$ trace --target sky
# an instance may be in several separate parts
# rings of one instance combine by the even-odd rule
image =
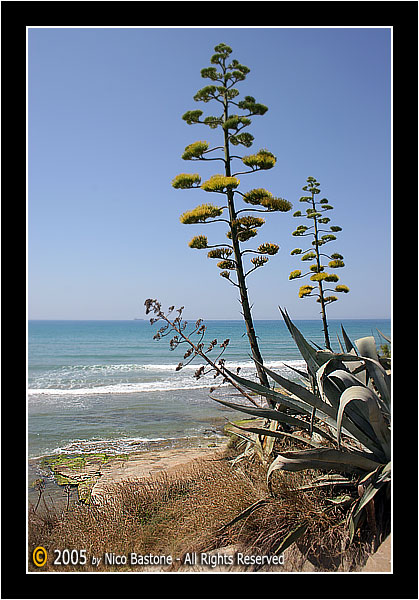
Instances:
[[[294,204],[290,213],[269,213],[258,237],[246,244],[249,249],[267,241],[277,243],[281,250],[264,266],[247,277],[254,319],[280,319],[278,306],[285,307],[293,319],[317,319],[320,305],[312,298],[298,299],[298,289],[308,279],[288,281],[289,273],[305,264],[289,252],[301,244],[291,233],[302,222],[291,215],[305,205],[299,203],[307,177],[314,176],[320,183],[321,193],[335,209],[327,214],[342,230],[326,249],[344,255],[345,267],[336,271],[351,293],[338,295],[339,300],[328,307],[328,319],[387,318],[391,317],[391,28],[248,28],[28,28],[28,319],[144,319],[144,299],[157,297],[164,306],[184,306],[187,318],[241,319],[237,290],[219,275],[216,261],[206,258],[206,251],[190,249],[187,244],[194,235],[206,234],[211,244],[225,243],[225,230],[221,224],[182,225],[178,216],[202,203],[220,203],[225,197],[200,190],[176,190],[170,184],[178,173],[200,173],[203,181],[219,171],[221,163],[184,161],[181,156],[187,144],[206,139],[212,147],[222,143],[221,132],[202,125],[188,125],[181,117],[187,110],[202,109],[205,115],[217,114],[219,104],[195,102],[192,96],[211,81],[201,78],[200,69],[209,66],[214,47],[221,42],[230,45],[234,58],[251,69],[245,81],[236,85],[242,98],[249,94],[269,108],[265,115],[253,117],[248,131],[255,139],[251,149],[234,148],[244,156],[266,147],[278,158],[274,169],[240,176],[242,192],[262,187]]]

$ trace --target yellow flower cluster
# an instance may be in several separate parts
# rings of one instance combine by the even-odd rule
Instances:
[[[258,248],[258,252],[263,253],[261,254],[275,255],[279,251],[279,247],[277,244],[269,243],[263,243],[265,244],[261,244]]]
[[[208,180],[202,183],[201,188],[206,191],[211,192],[224,192],[227,190],[231,190],[235,188],[240,184],[240,180],[234,177],[229,177],[218,174],[214,175]]]
[[[299,278],[301,275],[301,270],[295,270],[291,272],[289,276],[289,280],[296,279],[294,278]]]
[[[287,212],[292,208],[292,204],[288,201],[279,197],[275,197],[264,197],[260,204],[264,207],[271,211],[276,211]]]
[[[338,259],[337,259],[329,262],[328,264],[330,268],[340,268],[345,266],[344,262],[342,260]]]
[[[209,218],[214,218],[221,215],[223,211],[222,207],[218,207],[210,204],[203,204],[190,211],[183,213],[180,217],[181,223],[186,224],[193,224],[197,223],[204,222]]]
[[[310,295],[314,288],[312,287],[314,286],[306,285],[301,287],[300,288],[299,293],[299,297],[302,298],[306,296]]]
[[[274,167],[277,159],[272,153],[267,150],[261,149],[257,154],[249,155],[242,158],[243,163],[247,166],[254,168],[262,169],[266,170]]]
[[[199,174],[191,174],[181,173],[175,177],[172,181],[172,186],[177,189],[186,189],[199,186],[201,182],[201,178]]]
[[[236,268],[236,264],[234,261],[230,260],[224,260],[217,263],[217,267],[221,268],[219,269],[224,269],[233,270]]]
[[[221,247],[223,248],[217,248],[210,250],[207,254],[208,258],[226,259],[231,256],[232,252],[233,252],[231,248]]]
[[[270,260],[266,257],[255,257],[251,259],[251,261],[254,265],[257,268],[261,266],[262,266]]]
[[[208,150],[209,146],[208,142],[204,141],[198,141],[191,144],[186,147],[181,159],[188,160],[195,158],[200,158],[205,151]]]
[[[208,240],[206,236],[202,235],[198,235],[193,238],[192,239],[189,243],[189,247],[197,249],[202,249],[207,248],[208,244]]]

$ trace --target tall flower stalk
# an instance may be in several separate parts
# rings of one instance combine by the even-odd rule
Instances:
[[[339,284],[332,288],[324,287],[329,283],[338,283],[339,277],[334,273],[326,272],[322,262],[324,258],[329,259],[328,268],[335,269],[344,267],[343,257],[340,253],[326,254],[323,250],[325,245],[336,240],[335,234],[343,229],[339,226],[329,226],[330,218],[324,214],[333,209],[326,198],[316,201],[317,196],[320,192],[320,183],[313,177],[307,177],[307,184],[302,189],[311,195],[301,197],[299,201],[309,205],[304,214],[299,210],[292,215],[298,218],[306,217],[313,224],[309,226],[299,225],[292,235],[296,237],[313,237],[311,248],[306,249],[296,248],[292,250],[291,255],[302,255],[301,260],[311,264],[309,271],[303,273],[298,269],[291,272],[289,276],[290,280],[303,278],[309,275],[314,285],[304,285],[299,288],[299,298],[316,297],[321,307],[321,314],[326,348],[332,351],[329,334],[326,311],[326,306],[339,299],[334,295],[327,296],[325,292],[349,293],[349,288],[345,285]]]
[[[213,101],[220,106],[217,115],[203,118],[203,110],[187,111],[182,118],[190,125],[202,124],[212,129],[220,129],[221,139],[218,145],[211,147],[208,141],[200,140],[187,146],[182,156],[183,160],[200,161],[219,161],[223,171],[202,182],[199,174],[182,173],[173,179],[172,184],[175,189],[200,189],[210,193],[222,194],[224,201],[221,205],[206,203],[182,214],[180,219],[183,224],[206,224],[216,222],[225,222],[227,243],[210,244],[207,237],[201,234],[193,237],[188,246],[195,249],[206,249],[208,258],[216,259],[220,274],[238,290],[249,343],[259,379],[263,385],[268,386],[268,379],[262,367],[263,362],[253,321],[247,286],[247,276],[267,263],[269,258],[278,252],[279,246],[275,243],[262,243],[255,249],[246,248],[242,246],[256,235],[266,221],[253,213],[288,212],[293,206],[284,198],[275,197],[268,191],[262,188],[251,189],[245,192],[239,190],[240,181],[237,176],[274,168],[277,159],[268,149],[261,149],[257,153],[241,156],[232,153],[232,146],[250,148],[255,137],[243,130],[251,124],[251,117],[264,114],[269,109],[251,96],[246,96],[240,102],[235,100],[240,93],[234,86],[245,79],[250,69],[235,60],[228,62],[232,49],[223,43],[215,47],[210,66],[201,70],[201,76],[211,80],[212,84],[204,87],[195,94],[194,100],[206,103]],[[245,203],[243,208],[238,207],[238,201]],[[240,167],[232,167],[240,160]],[[236,114],[238,108],[243,114]]]

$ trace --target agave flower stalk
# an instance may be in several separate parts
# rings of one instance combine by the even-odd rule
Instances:
[[[336,240],[335,234],[343,229],[338,226],[327,227],[331,219],[324,214],[333,208],[325,197],[318,201],[315,199],[320,192],[319,182],[313,177],[307,177],[307,185],[303,187],[303,191],[310,193],[310,196],[301,196],[300,202],[308,203],[311,207],[306,209],[305,215],[299,210],[295,212],[293,216],[299,218],[304,217],[310,220],[313,224],[309,226],[303,225],[298,226],[292,235],[296,237],[313,237],[312,247],[305,250],[297,248],[291,251],[291,255],[302,255],[301,260],[308,263],[312,263],[309,271],[303,273],[298,269],[291,272],[289,276],[290,280],[303,278],[309,275],[314,285],[307,284],[300,287],[299,292],[299,298],[316,297],[321,306],[321,315],[326,349],[331,350],[326,311],[327,305],[339,299],[334,295],[327,296],[325,292],[349,293],[349,288],[345,285],[339,284],[332,288],[323,287],[328,283],[336,283],[340,280],[336,273],[326,272],[322,261],[324,257],[329,258],[328,267],[332,269],[337,269],[345,266],[342,254],[334,253],[330,256],[321,251],[326,244]],[[313,290],[317,289],[318,293]]]
[[[212,148],[207,140],[199,140],[187,146],[182,155],[183,160],[200,161],[219,161],[222,171],[202,182],[199,173],[181,174],[173,179],[172,184],[175,189],[200,189],[209,193],[220,194],[225,198],[221,204],[204,204],[182,214],[180,219],[183,224],[205,224],[219,221],[226,224],[227,245],[209,244],[206,235],[196,235],[189,243],[189,247],[197,249],[209,249],[208,258],[218,259],[217,266],[220,270],[220,275],[238,289],[242,311],[252,355],[260,381],[265,385],[269,385],[268,379],[262,367],[263,362],[254,326],[247,285],[247,277],[256,270],[264,266],[280,249],[276,243],[263,243],[253,249],[241,247],[255,237],[265,222],[264,218],[249,213],[288,212],[292,206],[287,200],[273,196],[271,192],[261,188],[252,189],[245,192],[238,189],[241,183],[238,175],[255,173],[273,168],[277,160],[273,153],[266,149],[261,149],[255,153],[242,156],[231,153],[231,146],[250,148],[254,140],[252,134],[242,131],[252,123],[250,117],[265,114],[268,108],[249,95],[240,101],[236,100],[239,90],[234,86],[245,79],[250,69],[236,60],[228,62],[232,49],[224,43],[215,46],[215,53],[211,59],[211,66],[201,70],[201,76],[212,82],[194,94],[194,100],[206,103],[213,102],[219,105],[218,115],[204,117],[201,110],[187,111],[182,118],[190,125],[200,124],[221,132],[221,140]],[[233,166],[238,160],[241,164],[235,172]],[[237,202],[241,202],[245,205],[241,209]]]
[[[174,310],[174,306],[169,307],[167,315],[162,309],[161,304],[157,299],[148,299],[144,301],[146,316],[152,311],[155,316],[150,319],[151,326],[160,321],[165,323],[152,338],[158,340],[168,336],[173,335],[169,342],[170,350],[174,351],[181,345],[186,343],[189,347],[182,358],[188,362],[179,362],[176,368],[177,372],[189,364],[199,355],[208,365],[207,370],[203,365],[197,369],[194,376],[197,380],[214,370],[214,377],[221,375],[223,380],[229,383],[235,388],[252,404],[257,407],[259,406],[256,402],[227,372],[225,368],[225,361],[221,358],[229,344],[229,338],[218,344],[217,338],[213,340],[205,347],[204,340],[206,329],[202,319],[198,319],[187,332],[188,322],[182,318],[184,307],[176,309],[177,317],[170,317]],[[219,351],[218,356],[211,358],[207,355],[217,347]],[[211,388],[211,393],[216,388]]]

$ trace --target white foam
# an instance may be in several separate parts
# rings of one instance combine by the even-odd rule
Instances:
[[[117,384],[106,386],[98,386],[87,388],[57,389],[52,388],[28,389],[28,396],[38,396],[42,395],[53,396],[74,396],[112,394],[126,394],[150,392],[165,391],[172,391],[186,389],[192,389],[209,388],[213,386],[213,382],[204,384],[202,383],[187,383],[151,382],[146,383],[131,383]]]
[[[156,373],[156,379],[151,381],[117,382],[106,385],[101,383],[93,382],[90,386],[86,386],[86,381],[78,382],[74,379],[67,383],[65,387],[56,387],[57,381],[51,383],[51,387],[33,387],[28,390],[28,397],[55,396],[83,396],[156,392],[166,392],[180,390],[207,389],[221,384],[221,377],[214,379],[213,374],[198,380],[191,375],[202,365],[197,363],[185,366],[181,371],[175,373],[175,365],[171,364],[149,365],[109,365],[103,366],[107,369],[117,370],[123,367],[127,369],[132,367]],[[285,373],[285,376],[289,376],[289,370],[283,367],[288,365],[295,368],[302,368],[306,364],[301,360],[292,360],[288,361],[266,361],[266,366],[270,369]],[[255,368],[252,361],[238,361],[229,363],[225,365],[233,372],[240,366],[239,376],[250,377],[255,374]],[[166,371],[169,376],[163,379],[158,379],[158,373],[162,374]],[[98,369],[99,364],[85,368]],[[47,379],[44,383],[49,383]],[[85,384],[80,387],[80,383]]]
[[[74,439],[63,445],[50,450],[46,449],[44,453],[38,456],[29,457],[34,460],[40,459],[46,456],[58,454],[82,454],[96,452],[104,452],[108,455],[133,452],[137,451],[154,443],[163,442],[169,443],[180,439],[176,437],[125,437],[127,438],[109,439],[96,439],[90,440]],[[188,438],[194,438],[199,436],[188,436]]]

